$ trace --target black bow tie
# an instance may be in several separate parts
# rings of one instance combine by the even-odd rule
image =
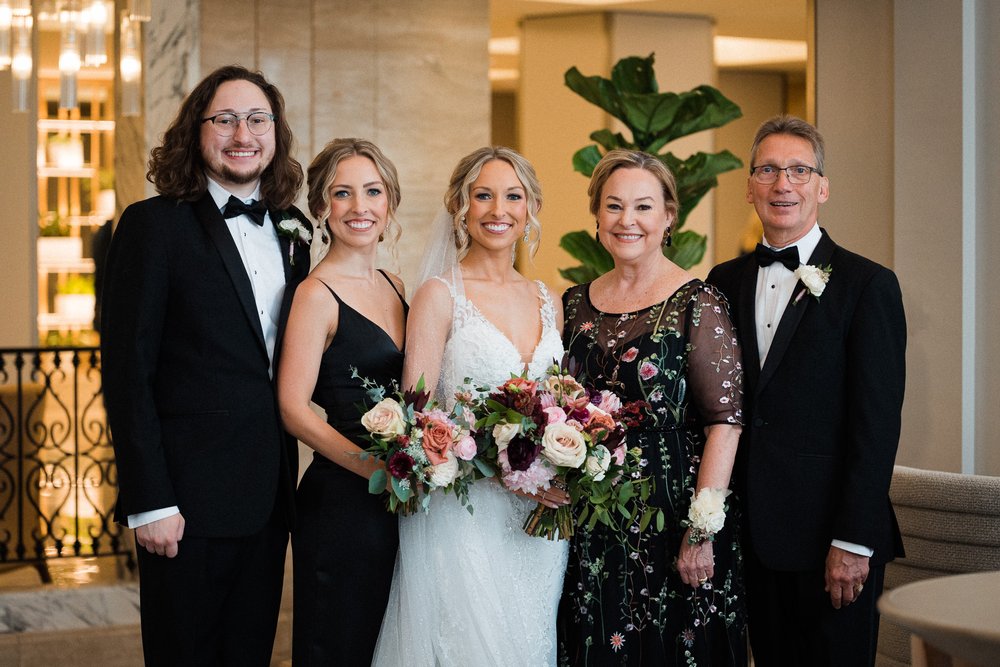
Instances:
[[[231,195],[223,210],[223,214],[226,219],[232,218],[241,215],[245,215],[252,221],[259,226],[263,226],[264,218],[267,211],[265,204],[256,200],[251,200],[250,204],[245,203],[236,197]]]
[[[770,265],[775,262],[781,263],[790,271],[794,271],[800,266],[798,251],[796,246],[786,248],[779,251],[765,246],[761,244],[757,244],[754,253],[758,266],[765,267]]]

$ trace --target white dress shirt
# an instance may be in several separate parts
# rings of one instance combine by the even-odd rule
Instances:
[[[284,267],[276,229],[267,213],[262,227],[256,224],[244,214],[224,220],[232,237],[251,282],[256,308],[264,336],[269,362],[269,374],[273,376],[273,361],[280,311],[285,285]],[[135,528],[179,513],[179,507],[173,506],[127,516],[128,528]],[[208,191],[221,212],[232,194],[208,177]],[[259,198],[259,185],[249,198],[242,199],[245,203]]]
[[[779,323],[798,283],[794,273],[778,261],[767,266],[758,268],[755,302],[755,317],[757,341],[760,365],[763,366]],[[778,250],[782,250],[789,247],[797,247],[800,264],[807,264],[822,236],[818,221],[808,233],[796,242],[780,248],[770,245],[765,238],[762,242],[764,246]],[[833,539],[831,545],[856,554],[871,557],[874,553],[872,549],[865,546]]]

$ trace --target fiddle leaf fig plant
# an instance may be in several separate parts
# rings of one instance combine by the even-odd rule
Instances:
[[[715,153],[698,152],[684,159],[679,158],[671,152],[659,152],[671,141],[701,131],[720,127],[742,115],[740,108],[714,87],[703,85],[682,93],[660,92],[654,74],[654,53],[645,58],[634,56],[623,58],[613,67],[610,79],[597,76],[584,76],[575,66],[564,74],[565,85],[589,102],[603,109],[623,123],[631,134],[631,140],[621,133],[601,128],[589,136],[595,143],[578,150],[573,157],[573,169],[590,178],[597,163],[607,151],[619,148],[643,151],[655,155],[671,170],[677,181],[679,208],[677,219],[672,228],[672,246],[664,248],[664,254],[683,268],[689,268],[701,261],[706,249],[706,237],[696,232],[682,229],[689,213],[718,182],[717,175],[743,166],[742,161],[728,150]],[[562,277],[577,283],[591,280],[614,267],[611,256],[588,231],[577,231],[563,235],[559,246],[581,262],[580,266],[560,270]]]

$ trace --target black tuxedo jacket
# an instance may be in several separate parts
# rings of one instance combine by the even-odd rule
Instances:
[[[290,513],[297,463],[296,442],[282,430],[264,339],[248,275],[223,218],[208,192],[197,202],[182,202],[158,196],[127,207],[110,243],[104,292],[102,351],[104,394],[119,475],[116,520],[125,523],[127,515],[177,505],[185,519],[185,535],[200,537],[234,537],[252,534],[262,528],[277,504]],[[289,239],[279,235],[286,280],[275,357],[294,288],[309,270],[309,257],[305,246],[296,246],[294,267],[289,263]],[[271,220],[277,222],[281,212],[271,211]],[[294,208],[289,213],[305,220]]]
[[[729,298],[743,351],[745,424],[736,461],[735,480],[744,500],[749,543],[765,566],[782,572],[822,569],[833,538],[874,548],[872,563],[876,566],[902,554],[902,544],[888,493],[898,441],[904,388],[906,328],[899,283],[892,271],[836,245],[825,232],[807,264],[833,267],[829,282],[819,300],[807,292],[796,304],[792,304],[804,286],[799,282],[778,326],[764,366],[760,367],[755,324],[755,295],[758,267],[752,254],[716,266],[707,278]]]

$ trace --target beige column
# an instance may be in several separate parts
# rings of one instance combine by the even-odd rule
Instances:
[[[661,91],[677,92],[716,82],[712,46],[713,26],[708,18],[671,16],[655,14],[595,13],[574,15],[528,18],[522,23],[521,68],[518,121],[522,151],[534,165],[541,181],[545,200],[542,211],[543,239],[530,273],[559,290],[569,285],[558,275],[558,270],[578,263],[557,246],[561,236],[570,231],[595,229],[587,204],[587,178],[572,170],[572,154],[590,142],[588,134],[604,127],[621,130],[608,115],[570,91],[563,83],[564,72],[574,65],[585,75],[609,76],[612,65],[624,56],[656,54],[655,68]],[[709,247],[703,264],[695,272],[706,274],[713,257],[710,227],[713,216],[712,195],[705,198],[688,218],[687,227],[709,235]],[[700,150],[713,151],[714,142],[711,131],[677,141],[669,147],[681,158]]]
[[[917,3],[816,0],[817,120],[827,140],[831,198],[821,211],[821,220],[839,243],[894,268],[901,282],[908,323],[907,386],[898,463],[917,467],[994,475],[1000,474],[1000,454],[996,449],[1000,420],[995,400],[1000,393],[1000,362],[995,342],[1000,334],[1000,299],[991,279],[1000,241],[995,222],[1000,216],[1000,199],[996,185],[1000,180],[1000,76],[995,72],[1000,32],[1000,12],[994,3],[971,0],[937,3]]]
[[[30,109],[26,112],[12,112],[12,77],[9,70],[0,73],[0,125],[2,129],[3,158],[0,162],[0,200],[3,204],[0,219],[0,265],[3,269],[2,297],[0,301],[0,347],[34,346],[37,341],[37,285],[35,244],[38,232],[37,208],[37,183],[35,170],[37,137],[36,124],[36,96],[33,83],[29,97]]]

